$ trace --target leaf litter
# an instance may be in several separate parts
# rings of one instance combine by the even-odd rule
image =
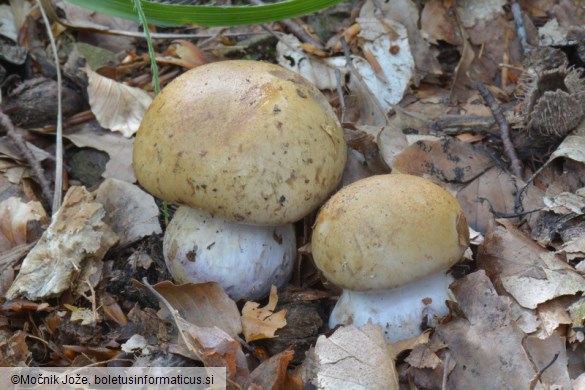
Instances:
[[[412,340],[403,340],[392,348],[376,326],[327,328],[325,324],[336,289],[317,297],[274,290],[266,302],[233,302],[215,283],[173,285],[162,260],[158,203],[136,185],[131,163],[133,136],[151,96],[150,73],[143,46],[127,38],[94,33],[115,29],[136,30],[136,23],[124,23],[57,1],[63,23],[53,25],[60,41],[76,26],[78,43],[62,46],[69,78],[66,92],[75,109],[66,113],[66,136],[69,150],[94,149],[109,155],[98,186],[88,192],[77,177],[65,178],[69,190],[64,204],[49,223],[34,179],[37,175],[9,138],[0,139],[0,233],[2,282],[8,300],[0,300],[0,364],[8,366],[30,364],[89,365],[130,352],[138,355],[134,364],[197,364],[226,366],[229,388],[302,388],[310,382],[318,388],[397,388],[398,384],[427,388],[585,388],[585,300],[585,249],[583,125],[572,119],[562,138],[528,131],[526,113],[548,120],[549,112],[533,113],[548,101],[530,103],[522,86],[524,76],[549,71],[546,64],[559,60],[581,70],[579,60],[584,16],[574,1],[520,3],[528,47],[523,48],[510,10],[501,2],[478,0],[457,4],[433,0],[418,6],[413,1],[369,2],[346,4],[305,19],[316,27],[324,20],[331,31],[317,30],[317,46],[273,23],[274,38],[256,26],[225,30],[199,28],[197,37],[157,43],[157,58],[163,85],[186,69],[225,58],[224,53],[277,62],[304,75],[322,90],[339,114],[351,149],[343,183],[392,170],[427,177],[457,196],[472,229],[472,247],[464,261],[454,267],[450,314]],[[44,54],[31,52],[39,80],[18,86],[19,81],[6,81],[6,104],[34,156],[48,172],[53,163],[51,141],[46,141],[55,117],[35,109],[34,88],[51,87],[52,73]],[[510,125],[510,135],[523,167],[522,178],[510,174],[510,158],[502,149],[500,129],[475,88],[478,80],[483,82],[501,106]],[[333,286],[321,279],[310,262],[301,261],[292,284],[303,291],[322,291]],[[311,217],[298,223],[300,259],[310,258]],[[16,47],[19,16],[0,10],[17,28],[0,31]],[[291,329],[304,326],[312,338],[305,346]],[[51,351],[42,355],[31,334],[44,339]],[[80,66],[85,58],[93,66],[88,83]],[[143,277],[156,282],[151,289],[130,281]],[[27,38],[35,44],[43,44],[32,27]],[[568,99],[583,104],[578,90]],[[277,302],[284,296],[298,296],[297,301]],[[253,39],[237,34],[260,34],[263,39]],[[534,65],[530,51],[543,60]],[[269,342],[284,340],[277,348]],[[23,112],[35,114],[31,122]]]

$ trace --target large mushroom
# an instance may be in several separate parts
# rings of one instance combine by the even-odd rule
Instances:
[[[327,280],[342,288],[343,292],[330,317],[330,326],[352,323],[359,326],[371,321],[382,326],[388,339],[394,342],[419,335],[422,323],[436,315],[445,315],[447,311],[444,301],[448,298],[448,287],[452,279],[446,272],[454,264],[460,260],[469,244],[469,235],[466,220],[462,210],[454,197],[437,185],[420,177],[398,174],[390,174],[366,178],[345,187],[333,196],[322,208],[317,217],[312,237],[312,252],[316,264]]]
[[[334,111],[319,90],[299,75],[276,65],[252,61],[222,61],[195,68],[176,78],[154,99],[143,119],[134,144],[133,164],[137,179],[144,188],[161,199],[197,210],[180,209],[165,233],[164,248],[165,259],[172,274],[178,281],[218,281],[234,299],[256,299],[268,294],[271,282],[280,285],[289,278],[292,271],[291,245],[296,244],[291,223],[297,221],[322,204],[340,181],[345,163],[347,151],[341,127]],[[256,285],[251,282],[252,276],[258,279]]]

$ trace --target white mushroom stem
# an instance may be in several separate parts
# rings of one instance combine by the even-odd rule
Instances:
[[[214,281],[221,285],[232,299],[256,300],[267,296],[272,285],[283,286],[291,277],[296,256],[296,242],[293,224],[278,226],[256,226],[234,223],[204,211],[181,206],[176,212],[165,233],[163,245],[163,252],[168,269],[177,283]]]
[[[362,326],[370,322],[381,326],[388,341],[395,342],[418,336],[422,332],[421,325],[434,325],[434,317],[442,317],[449,313],[444,301],[450,298],[449,287],[453,280],[449,274],[439,273],[414,282],[402,287],[389,290],[363,292],[348,290],[344,290],[330,317],[329,325],[332,328],[340,324]]]

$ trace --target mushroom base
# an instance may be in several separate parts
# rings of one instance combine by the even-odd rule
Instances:
[[[273,284],[280,288],[291,278],[296,257],[296,242],[293,224],[278,226],[254,226],[235,223],[201,210],[181,206],[177,210],[164,235],[163,252],[166,264],[175,281],[179,283],[193,282],[198,283],[213,281],[221,285],[228,295],[233,299],[258,300],[268,295]]]
[[[425,278],[402,287],[390,290],[361,292],[361,291],[344,290],[330,316],[329,325],[332,328],[338,325],[351,325],[362,326],[370,322],[380,325],[383,329],[385,338],[392,343],[420,335],[425,327],[434,325],[434,317],[441,317],[447,315],[448,311],[445,302],[449,297],[449,286],[454,280],[451,275],[440,273]]]

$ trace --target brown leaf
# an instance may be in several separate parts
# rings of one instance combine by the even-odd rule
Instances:
[[[412,366],[416,368],[429,368],[434,369],[443,362],[427,344],[420,344],[416,346],[405,360],[408,363]]]
[[[199,327],[180,319],[178,325],[179,331],[188,336],[188,347],[195,355],[194,357],[201,360],[206,367],[226,367],[228,384],[231,382],[246,388],[249,381],[249,372],[246,359],[239,343],[222,330],[216,327],[210,328]]]
[[[492,167],[467,185],[457,193],[456,197],[463,209],[470,227],[480,232],[485,232],[490,221],[493,217],[492,211],[504,214],[513,214],[515,205],[515,196],[521,184],[517,180],[507,173],[503,171],[498,167]],[[524,195],[523,202],[525,210],[533,210],[542,206],[542,192],[537,189],[531,183]]]
[[[235,302],[227,295],[220,285],[214,282],[200,283],[189,283],[178,286],[168,281],[163,281],[153,286],[158,292],[168,300],[172,307],[178,311],[185,320],[197,326],[209,328],[218,327],[232,337],[237,337],[238,334],[242,332],[242,326],[238,309]],[[159,313],[163,318],[168,316],[169,312],[165,309],[161,309]]]
[[[466,183],[472,180],[494,165],[492,159],[478,148],[469,143],[464,142],[451,138],[443,138],[436,141],[421,140],[416,142],[408,147],[394,159],[392,168],[394,172],[423,176],[430,176],[442,181],[462,183]]]
[[[108,318],[115,322],[119,325],[124,325],[128,324],[128,319],[122,310],[120,306],[116,301],[114,297],[107,293],[103,293],[100,300],[100,304],[104,312]]]
[[[493,281],[496,288],[501,294],[508,293],[523,307],[533,309],[542,303],[557,297],[565,295],[572,295],[580,291],[585,291],[585,279],[576,272],[558,256],[535,243],[507,221],[499,220],[490,225],[486,234],[484,243],[480,246],[477,259],[478,267],[484,269]]]
[[[536,373],[523,348],[522,341],[524,334],[514,323],[510,310],[510,298],[498,296],[492,284],[483,271],[479,271],[466,276],[450,286],[466,318],[456,318],[445,324],[437,325],[434,337],[448,345],[451,357],[457,364],[448,377],[447,388],[459,389],[476,388],[528,388],[530,382]]]
[[[0,366],[5,367],[9,367],[28,366],[31,354],[28,348],[26,341],[27,332],[17,331],[13,334],[6,334],[9,332],[4,329],[0,329]]]
[[[525,348],[536,368],[541,374],[539,377],[543,389],[571,389],[571,380],[567,368],[569,364],[566,351],[566,340],[556,332],[544,340],[534,336],[528,336],[524,343]]]
[[[167,55],[163,57],[156,57],[157,62],[165,64],[172,64],[189,69],[211,62],[210,61],[206,54],[196,45],[189,41],[180,39],[174,41],[167,50]]]
[[[243,333],[247,342],[262,339],[275,337],[276,330],[285,327],[287,323],[285,318],[286,310],[282,310],[277,313],[273,312],[276,306],[278,300],[276,287],[272,286],[270,294],[269,301],[265,307],[260,308],[258,303],[254,302],[246,302],[242,310],[242,323]]]
[[[294,356],[294,351],[286,350],[261,363],[250,375],[250,381],[255,385],[263,389],[284,389],[287,378],[287,369],[288,365]]]

